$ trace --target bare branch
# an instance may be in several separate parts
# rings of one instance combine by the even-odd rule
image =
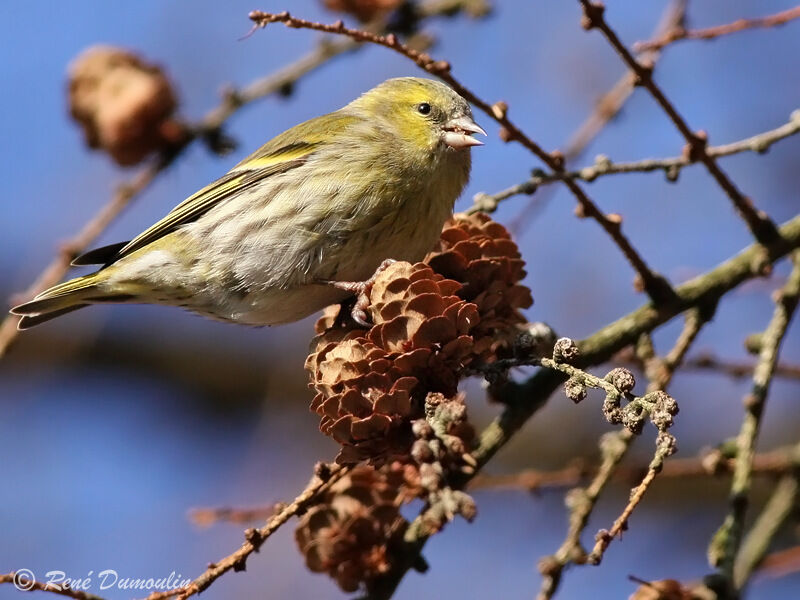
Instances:
[[[782,478],[778,483],[770,498],[744,540],[734,563],[733,576],[734,589],[740,590],[744,588],[752,575],[763,561],[773,540],[795,508],[800,491],[800,485],[797,472]],[[800,453],[796,452],[794,467],[796,471],[800,462]]]
[[[246,540],[239,549],[215,563],[210,564],[206,570],[186,587],[149,594],[146,600],[163,600],[174,597],[180,600],[184,600],[207,589],[215,581],[230,570],[241,571],[245,569],[247,559],[253,552],[257,552],[268,538],[292,517],[304,511],[316,502],[319,494],[338,480],[349,471],[349,467],[334,464],[330,465],[319,464],[316,470],[316,474],[303,492],[291,503],[287,505],[270,519],[264,526],[258,529],[246,529],[245,534]]]
[[[496,475],[481,473],[471,480],[468,487],[472,490],[522,490],[532,492],[563,489],[579,485],[589,477],[596,476],[598,467],[590,467],[579,460],[560,469],[548,470],[526,469],[515,473]],[[665,463],[658,479],[702,479],[713,477],[731,476],[737,459],[724,457],[720,451],[712,451],[699,456],[686,458],[674,458]],[[784,447],[754,455],[752,472],[755,476],[772,477],[786,474],[795,468],[795,447]],[[647,465],[635,465],[621,466],[614,475],[613,482],[626,483],[635,478],[640,478],[642,473],[647,471]]]
[[[647,89],[687,142],[684,152],[687,156],[704,164],[711,175],[728,196],[756,239],[763,244],[774,241],[778,235],[775,225],[766,214],[755,208],[751,200],[744,196],[707,150],[707,135],[703,132],[693,132],[687,123],[654,80],[652,75],[653,71],[651,64],[644,64],[636,59],[621,41],[615,31],[611,29],[604,17],[604,6],[591,0],[579,0],[584,10],[584,14],[582,23],[585,29],[599,29],[622,59],[637,77],[637,84]]]
[[[669,181],[676,181],[682,168],[695,164],[698,160],[687,155],[665,158],[618,163],[612,162],[606,155],[598,155],[593,165],[565,172],[548,172],[538,171],[528,180],[491,195],[483,193],[476,194],[473,200],[473,205],[467,212],[485,211],[492,212],[500,202],[514,196],[533,194],[542,186],[567,179],[580,180],[591,182],[601,177],[609,175],[663,171]],[[708,155],[717,158],[747,152],[765,153],[774,143],[800,133],[800,109],[793,111],[788,122],[774,129],[728,144],[707,148]]]
[[[736,378],[742,378],[752,375],[755,365],[748,362],[726,361],[718,358],[710,354],[705,353],[686,361],[682,366],[682,370],[713,371]],[[781,363],[777,363],[773,376],[789,379],[800,379],[800,365],[796,365]]]
[[[633,93],[635,79],[629,71],[623,74],[610,89],[597,100],[591,113],[570,137],[563,150],[565,161],[568,164],[582,156],[589,145],[602,130],[617,116]],[[684,23],[688,0],[674,0],[667,5],[652,36],[655,40]],[[511,226],[512,231],[521,232],[529,222],[535,210],[548,200],[550,196],[532,198],[514,220]],[[645,51],[638,58],[655,64],[661,56],[660,51]],[[475,204],[480,198],[487,197],[483,202],[490,206],[503,199],[484,194],[477,194],[474,199]],[[523,194],[532,195],[536,190],[535,186],[523,184],[524,188],[515,191],[510,195]]]
[[[777,362],[781,344],[800,298],[800,253],[793,256],[794,268],[785,286],[775,296],[776,307],[772,319],[762,335],[761,348],[757,365],[753,377],[752,392],[744,399],[745,413],[737,440],[737,461],[733,476],[729,498],[730,508],[725,521],[713,537],[708,551],[710,563],[718,568],[729,581],[733,582],[735,558],[742,539],[752,477],[752,468],[755,446],[769,389]]]
[[[78,590],[73,590],[67,587],[49,583],[36,581],[32,579],[22,572],[13,572],[0,575],[0,584],[5,584],[12,583],[19,591],[41,591],[72,598],[76,600],[105,600],[104,598]]]
[[[634,46],[636,51],[658,50],[677,41],[684,40],[710,40],[718,37],[752,29],[777,27],[800,17],[800,6],[774,14],[762,17],[747,19],[739,19],[731,23],[700,29],[686,29],[682,27],[677,27],[660,38],[651,41],[637,42]]]
[[[242,509],[244,508],[219,507],[217,508],[197,508],[189,511],[189,519],[196,525],[200,527],[208,527],[219,522],[226,522],[236,524],[247,524],[258,521],[263,521],[269,519],[285,508],[285,503],[276,503],[268,506]]]

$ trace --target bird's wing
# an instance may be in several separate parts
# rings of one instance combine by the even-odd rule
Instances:
[[[92,250],[74,260],[74,265],[101,264],[108,265],[165,236],[185,224],[195,221],[222,201],[271,176],[289,171],[304,164],[315,151],[353,121],[353,117],[334,113],[301,124],[274,138],[238,164],[225,175],[183,201],[162,219],[129,242]]]

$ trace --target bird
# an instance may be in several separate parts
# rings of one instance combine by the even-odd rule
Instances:
[[[30,301],[10,309],[20,317],[18,329],[27,329],[89,305],[107,303],[144,303],[177,306],[214,319],[254,326],[277,325],[297,321],[330,305],[360,298],[351,309],[354,321],[366,326],[365,293],[377,273],[393,261],[418,262],[433,248],[471,174],[470,147],[482,145],[472,134],[487,134],[474,120],[468,102],[445,83],[424,78],[404,77],[387,79],[338,110],[301,123],[274,137],[220,178],[183,201],[159,221],[129,241],[94,249],[74,259],[72,266],[100,265],[99,270],[49,288]]]

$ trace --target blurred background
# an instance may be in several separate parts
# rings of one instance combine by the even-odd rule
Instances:
[[[240,544],[242,526],[220,524],[202,530],[187,518],[188,508],[200,506],[252,506],[293,498],[306,483],[316,460],[331,460],[338,448],[318,432],[303,365],[314,319],[274,329],[251,329],[204,320],[173,308],[100,305],[24,333],[0,364],[0,465],[0,572],[61,570],[78,578],[110,568],[127,577],[193,577]],[[163,67],[178,89],[181,117],[195,121],[218,103],[223,84],[241,86],[278,69],[314,47],[319,36],[274,25],[243,40],[250,10],[283,11],[326,22],[339,18],[315,0],[128,2],[30,2],[3,5],[0,113],[4,189],[0,225],[0,296],[7,298],[29,286],[67,238],[79,229],[136,170],[116,167],[106,155],[88,150],[66,106],[66,68],[89,45],[105,43],[127,47]],[[489,18],[430,19],[423,28],[437,39],[432,55],[452,61],[455,76],[488,101],[506,100],[515,121],[546,149],[560,148],[623,72],[622,64],[599,34],[582,31],[578,2],[497,1]],[[683,42],[667,48],[656,69],[657,79],[693,127],[708,130],[711,144],[727,143],[779,126],[800,103],[800,22],[775,29],[746,32],[709,42]],[[561,492],[477,491],[479,516],[471,526],[458,520],[424,549],[431,571],[407,576],[396,597],[532,597],[539,586],[536,560],[558,548],[567,527]],[[535,301],[527,315],[574,339],[582,338],[645,301],[632,287],[632,272],[596,222],[573,217],[574,199],[560,187],[517,231]],[[104,233],[95,246],[129,239],[271,137],[300,121],[338,108],[385,78],[420,74],[411,62],[382,48],[368,47],[330,62],[301,80],[290,97],[272,96],[238,111],[224,127],[239,147],[222,159],[195,143]],[[750,244],[750,233],[702,167],[689,167],[673,186],[660,173],[607,177],[585,187],[603,210],[624,215],[626,232],[650,264],[677,284],[708,269]],[[558,598],[624,598],[636,588],[626,577],[692,579],[706,575],[705,545],[724,515],[727,480],[659,480],[631,521],[630,531],[609,549],[601,568],[576,568],[567,573]],[[563,466],[576,456],[594,456],[598,436],[608,428],[596,403],[571,404],[559,393],[486,468],[489,473]],[[689,371],[678,374],[670,391],[682,408],[674,427],[682,456],[690,456],[737,433],[749,380]],[[286,526],[249,561],[247,573],[225,575],[202,597],[341,597],[327,576],[309,574]],[[739,154],[721,163],[742,189],[779,224],[798,213],[800,136],[777,143],[766,156]],[[637,90],[622,112],[595,140],[582,164],[602,152],[616,161],[678,155],[684,142],[648,95]],[[749,360],[742,343],[747,334],[764,329],[772,312],[771,294],[788,272],[782,263],[770,279],[743,286],[727,297],[694,348],[728,360]],[[496,124],[477,114],[490,138],[474,152],[472,179],[456,209],[467,208],[478,191],[492,193],[526,179],[536,164],[521,146],[499,142]],[[764,450],[796,441],[800,418],[797,381],[774,381],[760,440]],[[689,26],[704,27],[788,9],[792,1],[717,0],[689,3]],[[609,1],[607,16],[626,43],[648,39],[666,3]],[[624,505],[630,485],[622,482],[603,497],[586,534],[608,526]],[[800,576],[756,579],[750,599],[798,597]],[[472,418],[480,426],[497,413],[476,384],[466,386]],[[502,204],[496,219],[515,224],[531,198],[518,196]],[[800,339],[796,322],[786,339],[783,360],[800,363]],[[652,432],[645,432],[630,461],[646,461],[652,452]],[[658,349],[667,350],[680,327],[678,322],[656,333]],[[12,586],[0,586],[0,598],[19,596]],[[108,598],[145,596],[108,589]],[[769,490],[756,486],[757,505]]]

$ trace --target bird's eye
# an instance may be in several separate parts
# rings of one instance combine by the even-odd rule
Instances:
[[[418,112],[423,115],[427,115],[431,112],[431,108],[430,104],[426,103],[420,103],[417,107]]]

